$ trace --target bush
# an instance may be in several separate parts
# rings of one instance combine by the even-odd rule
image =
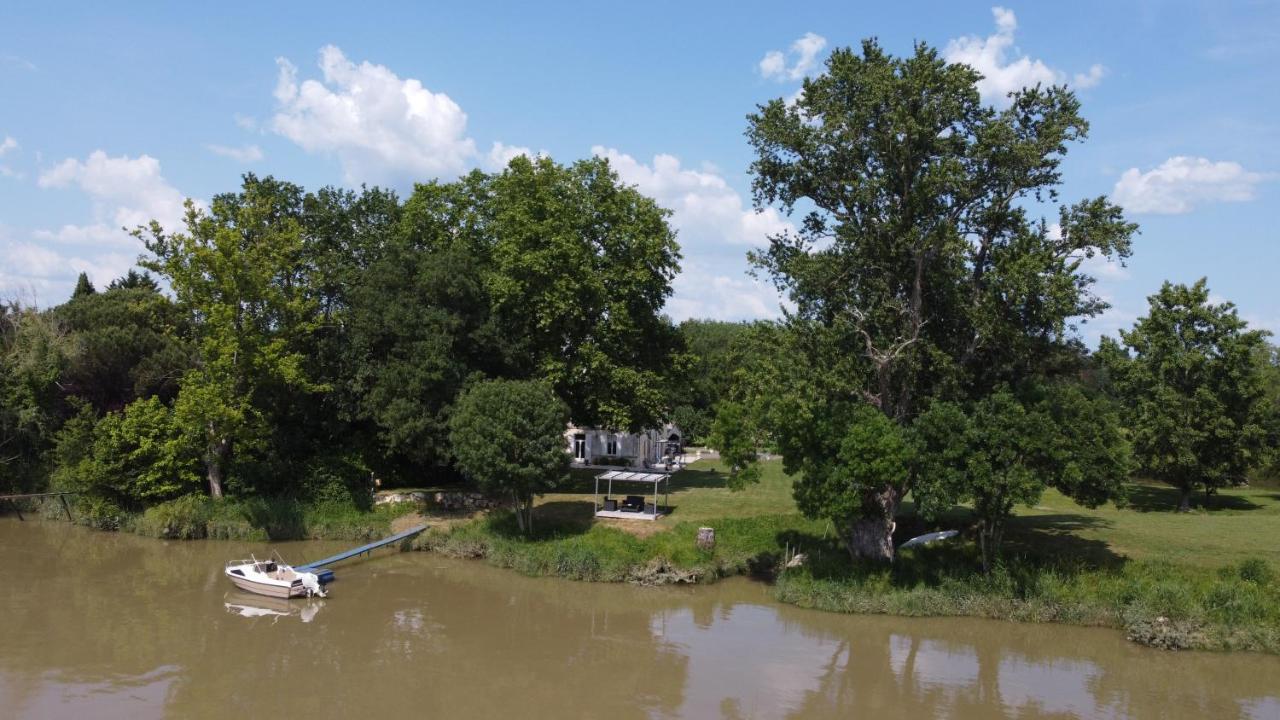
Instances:
[[[605,455],[592,458],[592,464],[596,465],[607,466],[628,467],[634,464],[634,457],[618,456],[613,456]]]
[[[183,497],[148,508],[134,523],[132,529],[135,533],[150,537],[169,539],[201,539],[208,536],[208,523],[214,515],[216,501],[201,495],[188,495]]]

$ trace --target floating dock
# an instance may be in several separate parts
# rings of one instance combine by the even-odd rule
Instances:
[[[332,556],[318,561],[295,567],[294,569],[300,572],[310,572],[316,574],[323,585],[334,580],[334,571],[328,570],[326,566],[360,555],[369,553],[375,550],[413,537],[425,531],[428,526],[422,525]]]

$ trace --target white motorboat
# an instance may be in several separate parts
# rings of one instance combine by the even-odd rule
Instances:
[[[325,593],[316,574],[297,570],[277,559],[267,560],[252,558],[245,560],[228,561],[223,572],[237,587],[248,592],[279,598],[310,597],[314,596],[325,597]]]

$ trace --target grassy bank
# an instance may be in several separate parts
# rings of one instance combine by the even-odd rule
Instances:
[[[779,462],[765,463],[762,483],[737,494],[725,488],[723,467],[701,462],[672,479],[671,514],[655,522],[593,522],[590,473],[580,474],[570,486],[540,499],[535,515],[537,531],[531,539],[518,534],[511,516],[500,511],[475,519],[442,523],[419,540],[419,547],[453,556],[478,558],[531,575],[551,575],[580,580],[655,583],[707,581],[732,574],[759,573],[774,577],[777,597],[784,602],[831,611],[919,616],[970,616],[1109,627],[1121,630],[1136,642],[1163,648],[1240,649],[1280,652],[1280,493],[1271,487],[1227,490],[1190,514],[1175,514],[1176,493],[1158,485],[1134,484],[1127,507],[1088,510],[1051,491],[1035,507],[1021,509],[1009,527],[1005,562],[991,577],[981,574],[973,544],[962,540],[947,546],[904,552],[892,568],[853,564],[825,525],[799,516]],[[896,541],[936,528],[966,528],[972,520],[962,507],[929,525],[913,517],[908,505]],[[702,551],[694,545],[698,526],[715,527],[716,548]],[[799,550],[808,557],[805,566],[783,570],[783,558]]]
[[[374,539],[388,534],[393,520],[413,509],[400,506],[386,505],[365,511],[353,505],[334,503],[311,504],[288,498],[215,499],[193,495],[156,505],[140,513],[113,512],[109,514],[94,512],[93,508],[78,508],[75,517],[77,522],[101,529],[126,531],[149,537],[168,539],[218,539],[256,541],[315,539],[354,540]],[[57,519],[63,518],[61,507],[50,504],[41,509],[48,518]]]

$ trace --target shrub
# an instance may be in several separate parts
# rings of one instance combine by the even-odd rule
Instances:
[[[629,467],[634,463],[634,458],[623,456],[613,456],[605,455],[592,458],[592,464],[597,465],[606,466]]]
[[[189,495],[148,508],[133,524],[133,532],[150,537],[169,539],[200,539],[208,536],[207,524],[214,514],[214,501],[202,495]]]

